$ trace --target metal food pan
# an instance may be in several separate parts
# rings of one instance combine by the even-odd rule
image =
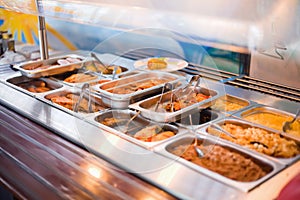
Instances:
[[[71,89],[62,89],[62,90],[50,93],[44,96],[42,100],[53,106],[58,108],[75,116],[82,118],[88,117],[90,115],[100,112],[102,112],[108,109],[103,103],[101,99],[92,95],[90,95],[92,108],[96,109],[95,106],[97,106],[97,110],[92,110],[94,111],[93,112],[89,112],[87,108],[83,110],[79,108],[78,112],[73,111],[74,107],[74,106],[77,101],[81,91],[78,89],[75,88]],[[51,102],[51,98],[58,96],[65,96],[68,94],[72,94],[77,96],[74,98],[70,98],[71,102],[73,102],[73,104],[65,104],[68,105],[70,106],[64,106],[59,104],[52,101]],[[84,103],[88,101],[88,94],[83,94]]]
[[[83,60],[86,59],[82,56],[74,54],[68,54],[70,55],[59,56],[61,57],[56,57],[45,60],[33,61],[25,62],[15,65],[14,64],[14,68],[18,70],[25,76],[32,78],[37,78],[42,77],[49,76],[62,73],[69,71],[73,71],[73,70],[81,68],[82,66]],[[69,64],[60,64],[60,66],[57,62],[62,59],[66,59],[68,58],[72,58],[79,59],[80,61]],[[44,68],[40,67],[30,70],[25,68],[29,66],[46,66],[49,65],[53,65],[53,67]]]
[[[177,147],[181,145],[193,145],[195,140],[195,135],[191,134],[182,134],[174,139],[154,148],[154,151],[162,155],[172,159],[177,162],[179,162],[188,167],[194,170],[199,173],[199,176],[204,175],[209,177],[217,181],[238,189],[244,192],[248,192],[261,184],[273,176],[285,167],[279,163],[267,159],[261,156],[246,149],[241,149],[235,146],[233,146],[227,143],[223,143],[222,141],[216,140],[208,135],[205,136],[201,135],[197,135],[197,143],[205,146],[204,155],[208,156],[211,154],[213,155],[216,145],[220,146],[230,151],[231,152],[235,152],[243,156],[252,160],[262,168],[269,172],[264,176],[256,180],[247,182],[235,180],[228,177],[222,175],[207,168],[194,163],[174,154],[172,151]],[[224,164],[224,155],[222,155],[220,161],[220,165]],[[233,169],[230,169],[230,173],[234,173]],[[226,152],[223,153],[226,155]]]
[[[138,101],[152,96],[161,92],[164,83],[159,84],[151,87],[131,92],[127,94],[117,94],[113,91],[120,90],[132,87],[132,85],[137,85],[144,84],[148,81],[158,80],[162,80],[169,83],[173,85],[184,80],[184,77],[178,76],[170,73],[160,72],[141,72],[141,73],[134,75],[115,80],[105,83],[98,85],[93,86],[93,91],[98,95],[102,97],[104,103],[108,106],[112,108],[121,109],[128,108],[129,104],[131,104]]]
[[[277,131],[283,132],[282,127],[285,121],[291,121],[292,119],[295,115],[275,108],[259,104],[254,107],[235,114],[234,116],[241,118],[247,121],[267,127]],[[286,133],[295,139],[300,140],[300,121],[299,119],[294,123],[295,125],[293,126],[296,130],[289,131]],[[254,115],[261,115],[258,117],[254,118]],[[247,117],[251,117],[252,119],[251,120]],[[274,121],[272,121],[273,119],[274,117]],[[297,123],[298,126],[296,126]]]
[[[32,96],[36,96],[39,94],[45,94],[53,91],[63,87],[63,85],[54,81],[50,80],[46,78],[36,78],[38,79],[29,78],[25,76],[15,76],[7,79],[6,78],[6,82],[14,88],[28,94]]]
[[[126,67],[117,64],[113,64],[103,63],[107,66],[104,67],[103,65],[98,62],[94,60],[90,60],[83,63],[84,67],[86,70],[94,72],[102,76],[108,77],[112,77],[113,75],[113,67],[117,67],[122,71],[114,75],[119,77],[119,76],[126,73],[129,69]],[[109,69],[107,73],[105,73],[105,67],[108,68]]]
[[[217,99],[211,107],[211,109],[215,110],[219,112],[225,113],[227,115],[232,115],[232,114],[248,108],[256,104],[255,102],[238,97],[227,94],[223,96],[222,96]],[[228,105],[226,104],[229,103]],[[237,107],[234,107],[235,106]]]
[[[128,77],[129,76],[136,75],[142,72],[143,71],[133,70],[135,71],[130,71],[123,73],[117,76],[120,78]]]
[[[81,72],[78,70],[74,70],[72,71],[63,73],[55,75],[50,77],[51,78],[55,80],[63,82],[63,83],[73,87],[80,87],[85,83],[90,83],[95,82],[101,79],[100,78],[100,77],[92,73],[88,72]],[[84,80],[77,80],[77,82],[75,78],[74,82],[67,81],[66,79],[69,78],[74,75],[79,74],[79,73],[86,74],[90,76],[88,79]]]
[[[193,129],[197,129],[201,127],[206,125],[209,122],[213,122],[217,120],[219,120],[225,117],[222,113],[216,112],[210,109],[211,108],[205,108],[207,109],[202,109],[198,110],[194,113],[192,113],[189,115],[185,117],[178,119],[176,122],[179,126],[192,128]]]
[[[179,97],[181,96],[179,95],[174,95],[173,92],[175,91],[170,91],[162,95],[158,95],[138,102],[133,104],[129,105],[130,108],[135,109],[141,111],[141,115],[149,119],[159,122],[174,122],[181,119],[186,117],[191,114],[200,109],[203,109],[208,107],[212,104],[215,99],[219,97],[219,95],[217,91],[208,89],[204,87],[191,87],[192,91],[193,89],[195,93],[200,93],[210,97],[202,101],[193,104],[176,111],[172,112],[169,112],[162,108],[163,106],[171,101],[171,97],[172,98],[174,103],[174,98]],[[161,97],[161,103],[157,110],[156,112],[155,110],[155,106],[159,101]]]
[[[103,129],[108,131],[125,139],[133,143],[146,148],[151,148],[164,142],[169,140],[179,134],[179,129],[175,126],[170,124],[164,123],[159,123],[153,122],[144,118],[134,111],[128,109],[124,110],[109,110],[105,112],[99,114],[92,118],[90,117],[87,119]],[[166,137],[161,140],[151,140],[151,137],[146,140],[141,140],[133,136],[139,131],[144,130],[148,127],[158,126],[164,131],[170,131],[174,133],[174,136]],[[130,122],[128,125],[128,120]]]
[[[295,140],[287,135],[285,135],[262,126],[253,124],[253,123],[238,119],[232,118],[232,117],[216,122],[221,126],[225,124],[231,124],[239,126],[243,129],[247,129],[247,132],[245,136],[247,140],[243,141],[241,137],[236,138],[238,139],[231,138],[222,134],[225,138],[221,138],[220,132],[211,129],[210,126],[206,126],[199,129],[199,132],[206,133],[213,135],[221,140],[225,140],[236,145],[240,147],[249,149],[250,150],[266,156],[272,159],[285,165],[289,165],[293,163],[298,160],[299,160],[300,156],[300,140]],[[275,134],[279,136],[279,138],[283,138],[292,141],[295,143],[295,147],[294,151],[298,150],[296,155],[286,155],[288,153],[292,153],[292,151],[286,151],[285,155],[285,156],[279,154],[279,149],[272,151],[273,147],[276,146],[276,147],[280,144],[277,138],[275,138]],[[255,133],[257,133],[258,128],[264,132],[257,137],[256,137]],[[288,144],[281,147],[284,149],[291,145],[289,142]],[[241,132],[239,128],[236,133],[230,132],[234,135]],[[265,140],[263,139],[261,135],[266,135]],[[274,142],[269,144],[270,140],[274,140]],[[261,152],[255,149],[263,150],[265,152]],[[275,146],[270,147],[273,143]],[[272,133],[274,135],[268,135]],[[253,130],[254,127],[256,130]],[[253,136],[254,138],[250,138]]]

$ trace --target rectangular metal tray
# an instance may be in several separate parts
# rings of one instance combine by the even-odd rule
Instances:
[[[76,69],[75,70],[68,72],[66,72],[48,77],[50,78],[57,81],[61,82],[72,87],[83,87],[81,86],[85,83],[90,83],[97,82],[97,81],[105,78],[101,77],[93,73],[89,72],[82,72]],[[90,76],[94,78],[85,81],[79,82],[71,82],[65,81],[65,79],[75,74],[79,74],[77,73],[82,73],[90,75]]]
[[[289,140],[294,140],[299,148],[300,146],[300,142],[299,140],[295,140],[287,135],[282,134],[271,129],[258,125],[239,119],[238,119],[231,117],[226,118],[226,119],[215,122],[220,125],[220,126],[226,123],[228,123],[241,126],[243,128],[258,128],[262,130],[266,131],[269,133],[277,134]],[[242,148],[245,148],[250,150],[248,151],[253,151],[263,155],[270,158],[277,162],[279,162],[285,165],[290,165],[300,159],[300,154],[297,155],[293,157],[287,158],[282,158],[269,155],[256,151],[247,147],[234,142],[235,141],[230,141],[222,138],[218,135],[217,135],[213,137],[217,137],[218,139],[226,141]],[[207,132],[207,130],[209,126],[205,126],[198,130],[198,132],[204,134],[208,134],[213,135]],[[249,141],[249,144],[246,145],[250,145],[250,142],[251,142],[263,145],[264,145],[268,146],[262,142],[260,143],[259,139],[257,139],[257,141]],[[248,136],[251,137],[251,136],[252,135]]]
[[[181,127],[192,129],[194,130],[206,125],[208,123],[212,123],[216,121],[224,118],[225,116],[224,114],[220,113],[210,109],[211,108],[206,108],[208,109],[200,109],[195,111],[197,112],[192,113],[189,115],[185,117],[181,118],[175,122],[175,123]],[[191,119],[190,117],[191,114]]]
[[[95,116],[89,116],[86,120],[97,126],[122,138],[140,146],[145,148],[150,149],[157,145],[161,144],[175,137],[180,134],[180,130],[177,126],[165,123],[156,123],[147,119],[146,119],[139,115],[136,116],[137,112],[127,109],[123,110],[108,110]],[[150,141],[148,142],[134,138],[134,134],[142,129],[153,125],[156,125],[160,127],[165,131],[171,131],[175,133],[175,135],[165,139],[157,141]],[[119,123],[114,123],[110,126],[100,123],[107,118],[113,118],[119,120]],[[128,122],[132,117],[132,121],[127,125]]]
[[[106,91],[116,89],[129,87],[132,84],[143,83],[148,80],[158,79],[161,80],[165,80],[171,84],[175,85],[175,84],[184,80],[184,77],[179,76],[174,74],[162,72],[142,72],[135,75],[130,76],[122,78],[98,85],[93,86],[93,92],[97,95],[101,96],[105,104],[110,107],[120,109],[128,108],[129,105],[140,100],[154,95],[160,93],[164,84],[156,85],[142,90],[138,90],[134,92],[127,94],[118,94],[111,92]]]
[[[244,192],[248,192],[261,184],[282,170],[285,167],[279,163],[267,159],[261,156],[246,149],[242,149],[232,145],[219,140],[214,140],[216,139],[208,135],[204,136],[205,135],[197,135],[198,144],[202,144],[200,143],[204,141],[204,145],[218,145],[223,147],[234,151],[246,156],[246,157],[250,157],[262,166],[269,168],[272,170],[267,174],[256,181],[246,182],[237,181],[229,178],[198,165],[176,155],[171,152],[174,148],[180,145],[189,144],[193,145],[195,139],[195,135],[191,134],[184,134],[186,135],[181,135],[165,143],[154,148],[154,151],[158,153],[174,160],[175,161],[179,162],[192,169],[199,173],[209,177],[217,181],[238,189]],[[206,153],[209,154],[209,151],[213,151],[214,149],[208,148]]]
[[[240,111],[243,110],[247,109],[252,106],[258,103],[248,100],[238,97],[231,95],[227,94],[225,95],[220,97],[213,103],[215,104],[211,106],[211,110],[212,109],[216,111],[224,113],[228,116]],[[226,107],[226,102],[232,103],[235,104],[242,106],[241,108],[238,108],[230,110],[223,109],[223,106]]]
[[[12,87],[18,90],[30,95],[31,96],[38,96],[42,94],[46,94],[63,87],[63,85],[61,84],[46,78],[39,78],[35,79],[29,78],[25,76],[21,76],[17,75],[18,76],[13,75],[15,76],[9,77],[4,81]],[[28,84],[34,89],[42,85],[36,85],[40,82],[42,83],[40,84],[45,84],[45,87],[47,87],[51,89],[48,91],[43,91],[45,92],[39,91],[29,90],[20,86],[23,84]]]
[[[261,104],[257,104],[257,105],[253,107],[234,114],[235,117],[241,118],[247,121],[249,121],[248,120],[244,118],[250,115],[261,113],[266,113],[281,117],[286,118],[287,118],[287,121],[291,120],[296,115],[294,114],[280,110],[277,109],[272,107],[266,106]],[[271,124],[270,124],[269,120],[268,123],[264,123],[252,122],[253,123],[261,125],[280,132],[283,132],[282,127],[277,125]],[[286,134],[293,138],[297,140],[300,140],[300,131],[298,134],[288,133],[284,133]],[[280,124],[284,125],[282,124],[286,121],[281,119],[276,121],[280,121]],[[298,121],[300,124],[299,118]],[[266,119],[264,116],[264,120]]]
[[[99,66],[103,66],[100,63],[94,60],[90,60],[83,63],[85,69],[89,71],[93,72],[101,76],[108,77],[112,77],[113,75],[113,71],[109,71],[112,73],[104,73],[102,72],[106,70],[102,68],[104,67],[96,67]],[[130,70],[128,68],[118,64],[106,63],[104,62],[103,64],[107,65],[105,66],[110,68],[107,69],[112,69],[109,67],[113,67],[115,66],[119,67],[120,70],[121,68],[121,72],[114,75],[117,77],[121,76],[120,75],[124,74]],[[102,69],[104,70],[101,70]]]
[[[49,76],[62,73],[69,71],[73,71],[73,70],[81,68],[85,57],[79,55],[73,54],[68,54],[70,55],[58,56],[60,57],[55,57],[45,60],[34,61],[24,62],[13,66],[13,68],[14,68],[18,70],[25,76],[32,78],[37,78],[42,77]],[[28,70],[27,70],[23,68],[29,65],[51,65],[55,63],[60,59],[64,59],[69,57],[74,58],[81,60],[80,62],[75,62],[71,64],[67,64],[57,65],[48,68],[42,69],[36,68],[38,69]]]
[[[195,90],[196,93],[201,93],[208,96],[212,96],[209,98],[181,109],[173,112],[168,112],[164,110],[166,109],[154,111],[154,109],[161,96],[162,96],[161,103],[171,102],[170,101],[172,97],[174,98],[176,95],[172,94],[173,92],[174,91],[170,91],[161,95],[162,94],[143,100],[133,104],[129,105],[129,108],[135,109],[141,111],[141,115],[149,119],[159,122],[174,122],[181,119],[186,117],[191,114],[200,109],[203,109],[208,107],[212,104],[215,99],[219,97],[219,93],[215,90],[211,90],[204,87],[196,87]],[[195,87],[190,87],[193,88]]]
[[[101,108],[99,111],[89,113],[88,111],[86,112],[79,111],[77,112],[74,111],[56,103],[52,102],[50,99],[55,96],[63,96],[69,93],[80,95],[81,90],[76,88],[69,88],[67,89],[65,88],[58,91],[53,92],[43,96],[44,97],[40,97],[40,99],[54,107],[58,108],[68,113],[78,117],[81,118],[85,118],[89,116],[90,115],[94,116],[97,113],[103,112],[109,108],[105,106],[102,101],[101,98],[91,95],[90,96],[92,105],[96,105],[95,104]],[[88,96],[87,94],[84,94],[83,98],[87,100]]]

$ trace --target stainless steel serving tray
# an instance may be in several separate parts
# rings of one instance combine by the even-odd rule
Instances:
[[[82,72],[78,70],[73,70],[73,71],[61,73],[61,74],[54,75],[48,78],[50,78],[54,80],[62,83],[72,87],[82,87],[84,83],[93,83],[98,81],[102,79],[106,79],[103,77],[101,77],[91,72]],[[80,82],[71,82],[65,81],[65,79],[73,75],[78,74],[78,73],[82,73],[87,74],[93,77],[93,79],[88,80]]]
[[[29,61],[18,64],[12,67],[18,70],[25,76],[32,78],[37,78],[47,76],[49,76],[62,73],[69,71],[73,71],[73,70],[81,68],[85,57],[79,55],[73,54],[68,54],[70,55],[65,55],[57,57],[55,57],[45,60],[33,61]],[[78,62],[76,62],[69,64],[56,65],[52,67],[50,67],[43,69],[38,68],[31,70],[27,70],[23,68],[30,65],[50,65],[55,63],[59,60],[61,59],[65,59],[67,58],[75,58],[81,60]]]
[[[238,125],[244,128],[248,128],[250,127],[254,128],[258,128],[266,131],[270,133],[278,134],[285,138],[290,140],[294,140],[297,144],[299,146],[300,146],[300,142],[299,140],[295,140],[291,137],[287,135],[281,133],[277,131],[277,132],[271,129],[269,129],[260,125],[257,125],[250,122],[244,121],[246,120],[237,119],[232,117],[228,117],[228,118],[216,122],[217,124],[222,125],[226,123],[227,125],[228,123]],[[283,158],[275,157],[270,155],[264,154],[249,148],[230,141],[219,137],[220,136],[212,136],[226,142],[231,143],[241,148],[249,149],[249,151],[258,152],[256,153],[261,154],[277,162],[279,162],[285,165],[290,165],[300,159],[300,154],[290,158]],[[207,135],[207,134],[211,135],[213,134],[208,133],[207,128],[210,126],[205,126],[197,130],[199,133]]]
[[[161,95],[162,94],[143,100],[133,104],[129,105],[129,109],[130,108],[141,111],[141,115],[149,119],[159,122],[174,122],[181,119],[186,117],[191,114],[200,109],[203,109],[208,107],[211,106],[214,100],[220,96],[216,90],[211,90],[204,87],[196,87],[195,90],[196,93],[201,93],[208,96],[212,96],[209,98],[181,109],[173,112],[168,112],[164,110],[166,109],[160,110],[159,108],[156,112],[154,109],[161,96],[162,96],[161,104],[165,103],[170,101],[173,95],[173,91],[170,91]],[[190,88],[194,88],[194,86]]]
[[[50,99],[55,96],[64,96],[69,93],[80,95],[81,90],[77,88],[64,88],[62,89],[61,89],[45,95],[44,96],[39,98],[41,100],[51,105],[52,106],[64,111],[79,118],[85,118],[91,115],[94,116],[96,112],[97,113],[103,112],[109,108],[105,106],[102,101],[101,98],[91,95],[90,96],[92,105],[96,105],[100,106],[101,110],[94,112],[88,113],[90,112],[84,112],[80,111],[76,112],[56,103],[51,101]],[[83,99],[84,97],[87,101],[88,96],[89,95],[85,93],[83,96]]]
[[[161,80],[165,80],[170,83],[174,85],[177,83],[185,80],[185,78],[174,74],[162,72],[142,72],[135,75],[130,76],[122,78],[98,85],[92,87],[94,93],[102,97],[104,103],[108,106],[112,108],[121,109],[127,108],[131,104],[140,100],[161,92],[161,90],[164,84],[160,84],[152,87],[126,94],[118,94],[106,91],[116,89],[125,88],[130,86],[130,84],[142,83],[148,80],[158,79]]]
[[[256,102],[249,100],[248,100],[238,97],[231,95],[227,94],[225,95],[220,97],[215,101],[214,105],[211,106],[211,109],[215,110],[219,112],[225,113],[228,117],[229,116],[233,114],[242,110],[248,109],[248,108],[252,107],[252,106],[257,104]],[[221,107],[222,108],[216,107],[219,106],[215,104],[219,103],[221,103],[219,102],[226,104],[226,102],[237,104],[243,107],[241,108],[227,111],[223,109],[222,106],[227,106],[225,105],[220,105]]]
[[[184,159],[170,152],[175,148],[180,145],[189,144],[194,144],[195,135],[191,134],[183,134],[167,142],[154,148],[154,151],[158,153],[174,160],[174,162],[179,162],[192,169],[199,173],[209,177],[217,181],[238,189],[244,192],[248,192],[258,186],[265,181],[273,176],[285,167],[279,163],[267,159],[254,152],[249,151],[246,149],[239,148],[235,146],[216,139],[207,135],[206,136],[202,135],[197,135],[198,142],[204,142],[204,144],[219,145],[226,148],[247,156],[253,159],[262,166],[272,169],[269,173],[259,179],[255,181],[249,182],[243,182],[234,180],[226,177],[210,170],[193,163]],[[193,185],[190,186],[193,187]]]
[[[212,123],[214,122],[225,118],[225,115],[221,113],[215,111],[208,108],[206,109],[200,109],[198,110],[194,113],[192,113],[189,115],[176,121],[175,123],[181,127],[189,128],[190,129],[194,130],[206,125],[208,123]],[[191,119],[190,117],[191,114]]]
[[[35,79],[29,78],[25,76],[16,75],[12,75],[14,76],[9,77],[5,80],[6,84],[10,85],[12,87],[29,95],[34,97],[42,95],[53,92],[53,91],[63,87],[63,85],[61,84],[46,78],[39,78]],[[26,89],[19,86],[21,84],[26,84],[34,81],[43,81],[47,87],[51,89],[51,90],[43,92],[32,92]]]
[[[84,68],[101,76],[108,77],[113,77],[113,71],[110,72],[112,73],[103,73],[99,67],[97,69],[97,65],[101,65],[98,61],[94,60],[89,60],[83,63],[84,67]],[[118,66],[121,70],[122,72],[114,75],[117,77],[119,77],[119,76],[124,74],[128,72],[129,72],[129,70],[128,68],[118,64],[104,63],[102,63],[106,65],[106,67],[111,66]],[[93,67],[90,67],[91,66]],[[93,70],[90,70],[91,69]]]
[[[244,119],[246,117],[250,115],[261,113],[267,113],[276,115],[284,117],[288,117],[292,118],[296,115],[291,113],[276,109],[276,108],[271,107],[260,104],[257,104],[257,105],[253,107],[234,114],[235,117],[241,118],[247,121],[248,120]],[[258,124],[262,126],[267,127],[275,131],[283,132],[284,131],[274,128],[272,125],[263,123],[251,122],[257,124]],[[297,135],[296,135],[289,133],[282,133],[288,135],[291,137],[299,141],[300,141],[300,133]]]
[[[90,122],[95,125],[122,138],[140,146],[145,148],[150,149],[157,145],[161,144],[175,137],[180,134],[180,130],[175,126],[170,124],[164,123],[156,123],[152,121],[146,119],[141,116],[137,115],[136,116],[137,112],[127,109],[123,110],[108,110],[102,113],[86,118],[86,121]],[[170,137],[163,140],[150,142],[143,141],[133,137],[135,133],[144,128],[151,126],[152,125],[157,125],[163,128],[164,131],[171,131],[175,133],[175,135]],[[106,118],[112,118],[116,119],[120,121],[109,126],[102,123]],[[127,122],[132,118],[133,118],[131,122],[127,125]],[[133,117],[136,115],[135,119]]]

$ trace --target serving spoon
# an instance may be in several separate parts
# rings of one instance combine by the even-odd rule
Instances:
[[[282,130],[285,132],[290,129],[292,129],[292,127],[291,126],[298,117],[300,113],[300,108],[299,108],[294,118],[290,121],[286,121],[283,125]]]

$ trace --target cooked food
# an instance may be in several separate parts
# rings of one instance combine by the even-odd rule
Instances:
[[[54,103],[58,104],[70,110],[74,110],[74,107],[77,102],[78,102],[79,98],[79,94],[69,93],[65,93],[67,94],[59,94],[55,96],[51,96],[49,100],[50,100]],[[89,113],[88,103],[88,99],[84,98],[80,101],[80,103],[78,107],[78,111],[81,112],[85,113]],[[92,112],[96,112],[105,109],[105,108],[95,101],[92,101],[92,105],[91,103],[92,108]]]
[[[23,66],[23,69],[28,70],[33,70],[43,66],[43,63],[34,63],[30,64]]]
[[[24,66],[22,66],[23,69],[28,70],[42,69],[46,69],[51,67],[55,67],[59,66],[66,65],[74,63],[77,63],[83,60],[79,59],[80,58],[74,58],[68,57],[66,58],[58,59],[57,61],[51,64],[44,64],[41,62],[27,64]]]
[[[146,142],[153,142],[162,140],[166,139],[175,135],[175,133],[171,131],[164,131],[161,126],[156,125],[152,125],[147,127],[146,127],[135,133],[133,137],[139,140]]]
[[[162,132],[161,132],[157,134],[152,136],[151,141],[152,142],[161,141],[171,137],[175,135],[174,132],[170,131],[164,131]]]
[[[282,131],[283,124],[287,121],[291,121],[293,117],[267,112],[260,112],[258,113],[254,113],[243,117],[244,119],[254,123],[260,124],[276,130]],[[300,120],[298,119],[291,125],[291,129],[286,132],[288,133],[296,136],[300,136]]]
[[[163,79],[153,78],[155,79],[150,79],[138,82],[130,83],[126,85],[118,87],[111,88],[107,89],[107,91],[115,94],[128,94],[133,93],[137,91],[143,90],[159,85],[167,82],[171,80]]]
[[[270,169],[260,166],[255,160],[250,157],[224,147],[217,145],[198,145],[197,147],[204,152],[207,148],[211,150],[205,154],[201,159],[196,152],[193,144],[185,144],[176,147],[170,152],[182,158],[195,164],[217,173],[233,180],[244,182],[248,182],[255,181],[261,178],[271,171]]]
[[[239,110],[245,107],[246,105],[239,104],[239,103],[228,100],[225,98],[220,98],[215,101],[214,105],[211,106],[212,109],[219,111],[225,111],[223,112],[234,111]]]
[[[85,63],[85,66],[86,70],[96,72],[102,72],[104,74],[113,74],[113,71],[116,70],[116,74],[119,74],[123,72],[124,69],[124,71],[128,70],[123,67],[116,65],[112,65],[104,66],[98,62],[94,62],[93,60],[93,62],[89,62]]]
[[[299,144],[295,141],[284,137],[279,134],[273,133],[260,128],[251,127],[245,128],[239,125],[227,123],[223,125],[222,124],[222,128],[232,134],[236,139],[233,138],[214,129],[210,128],[209,127],[207,131],[211,134],[216,135],[220,135],[220,137],[227,140],[243,146],[264,154],[274,157],[281,158],[290,158],[295,156],[300,153],[300,148]]]
[[[167,62],[164,61],[164,58],[152,58],[148,60],[147,65],[148,69],[153,70],[162,69],[167,68]]]
[[[26,82],[18,84],[16,85],[31,92],[35,93],[39,93],[46,92],[54,89],[50,87],[46,84],[47,83],[41,80],[34,80],[32,81]]]
[[[196,93],[194,92],[190,95],[186,95],[182,97],[180,97],[171,102],[167,103],[164,108],[166,111],[170,112],[174,112],[182,109],[191,105],[202,101],[206,99],[210,98],[210,96],[205,95],[201,93]]]
[[[77,74],[73,74],[65,79],[64,80],[65,82],[74,83],[79,83],[86,82],[96,79],[97,77],[90,74],[78,73]]]
[[[99,122],[105,125],[110,127],[114,127],[118,125],[123,125],[129,120],[124,119],[111,117],[106,117],[108,118],[105,118],[101,121]]]

